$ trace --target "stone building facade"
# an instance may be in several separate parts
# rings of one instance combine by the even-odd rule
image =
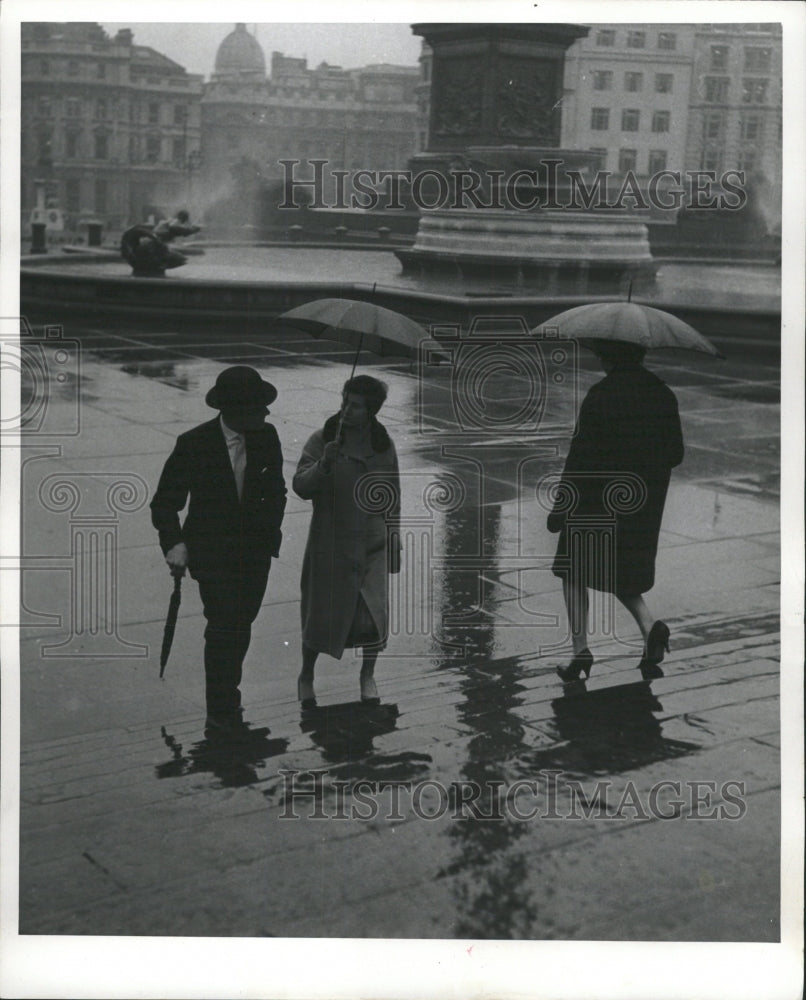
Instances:
[[[135,45],[131,30],[122,29],[112,38],[98,25],[89,22],[75,23],[30,22],[22,24],[21,53],[21,201],[23,232],[35,211],[43,212],[51,235],[76,236],[86,222],[97,219],[110,229],[120,229],[132,220],[140,221],[163,206],[169,211],[186,197],[200,142],[202,78],[148,47]]]
[[[641,182],[662,169],[681,170],[685,167],[692,64],[694,56],[695,34],[693,25],[675,24],[598,24],[592,26],[587,37],[575,42],[567,52],[563,112],[563,146],[599,151],[603,168],[621,177],[630,169]]]
[[[567,54],[563,122],[563,144],[575,148],[600,150],[604,167],[619,176],[631,168],[643,185],[657,170],[690,171],[744,171],[748,188],[763,201],[773,229],[775,213],[780,220],[780,193],[782,122],[782,35],[780,23],[706,23],[698,24],[593,24],[588,37],[575,43]]]
[[[729,168],[744,170],[748,175],[764,175],[769,182],[780,175],[782,132],[782,37],[780,24],[726,24],[697,25],[691,101],[686,144],[686,168],[720,171]]]
[[[391,170],[404,168],[417,143],[417,115],[415,97],[419,76],[418,68],[383,64],[348,69],[324,63],[310,69],[305,59],[272,52],[268,70],[262,47],[241,23],[220,44],[213,74],[202,99],[202,176],[212,194],[240,164],[251,163],[267,179],[285,176],[280,160],[327,160],[330,170]]]

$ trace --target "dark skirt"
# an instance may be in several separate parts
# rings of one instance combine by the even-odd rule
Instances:
[[[559,535],[557,548],[552,568],[554,575],[575,584],[604,592],[630,596],[643,594],[652,589],[655,581],[655,564],[662,517],[669,480],[668,474],[648,481],[647,503],[635,513],[608,518],[599,511],[586,510],[587,517],[569,518]]]

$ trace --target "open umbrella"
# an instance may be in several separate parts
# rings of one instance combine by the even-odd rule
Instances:
[[[631,342],[649,350],[671,348],[698,351],[719,358],[725,357],[713,344],[688,324],[668,312],[633,302],[617,301],[582,305],[567,310],[551,318],[533,330],[532,334],[541,335],[549,333],[577,341],[597,339]]]
[[[174,576],[174,588],[170,599],[168,613],[164,630],[160,659],[160,679],[163,676],[173,641],[181,598],[181,588],[182,574],[177,572]]]
[[[324,338],[357,347],[353,367],[354,372],[360,351],[364,349],[382,357],[415,357],[421,340],[427,336],[426,331],[418,324],[404,315],[369,302],[342,298],[324,298],[311,301],[282,314],[278,319],[282,326],[292,326],[317,338]]]

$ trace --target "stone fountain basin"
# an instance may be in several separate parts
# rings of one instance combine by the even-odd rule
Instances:
[[[393,252],[297,246],[205,246],[205,253],[163,278],[133,278],[128,265],[110,253],[50,254],[22,258],[20,294],[23,312],[57,323],[62,315],[142,317],[153,321],[223,323],[238,321],[262,326],[285,310],[315,298],[337,296],[373,300],[379,304],[400,311],[425,324],[454,323],[466,327],[477,316],[521,315],[531,328],[563,309],[584,302],[626,298],[626,287],[622,295],[543,295],[526,277],[481,273],[404,274]],[[776,267],[760,264],[681,263],[659,261],[656,276],[636,279],[631,298],[674,313],[717,342],[741,341],[747,344],[779,347],[781,326],[780,271]]]

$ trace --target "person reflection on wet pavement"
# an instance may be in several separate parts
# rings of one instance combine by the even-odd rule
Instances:
[[[241,721],[237,724],[225,729],[220,727],[206,727],[203,739],[193,744],[186,752],[182,744],[162,726],[161,735],[173,758],[155,767],[156,778],[169,778],[201,773],[212,773],[224,787],[244,787],[255,783],[260,779],[256,769],[266,764],[266,760],[287,752],[289,739],[281,738],[268,739],[270,730],[265,727],[252,729],[248,723]]]
[[[382,754],[375,751],[374,740],[396,730],[399,711],[397,704],[366,705],[359,702],[347,702],[304,712],[299,726],[322,751],[323,761],[337,766],[329,768],[329,774],[343,779],[358,778],[369,780],[405,780],[413,778],[427,770],[432,759],[429,755],[413,752]]]
[[[555,768],[569,774],[588,776],[604,773],[615,774],[700,750],[699,744],[663,737],[661,723],[654,715],[664,708],[645,681],[606,687],[589,693],[581,680],[564,688],[563,696],[553,700],[551,704],[557,735],[561,738],[555,745],[540,754],[540,760],[534,761],[539,769]]]

